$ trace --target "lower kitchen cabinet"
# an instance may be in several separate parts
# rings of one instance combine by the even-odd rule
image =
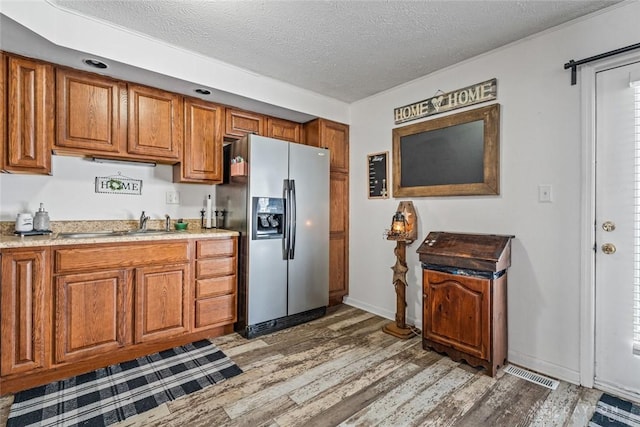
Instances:
[[[196,287],[194,295],[195,308],[194,313],[194,328],[197,329],[231,323],[237,321],[237,285],[236,281],[237,259],[237,239],[226,239],[224,240],[209,240],[196,242]]]
[[[210,238],[69,245],[1,250],[1,320],[0,394],[19,391],[195,341],[233,332],[233,324],[236,320],[237,237]]]
[[[54,326],[55,348],[54,363],[60,363],[78,361],[90,356],[111,352],[123,347],[131,341],[131,303],[128,280],[129,273],[126,269],[98,272],[57,276],[55,284],[55,311]]]
[[[45,338],[49,329],[45,308],[50,279],[50,275],[47,260],[49,252],[45,247],[35,249],[16,249],[3,251],[1,257],[1,319],[2,323],[0,345],[2,350],[0,360],[0,375],[18,374],[39,369],[46,365],[45,350]]]
[[[135,314],[135,342],[140,343],[157,340],[186,333],[189,329],[189,265],[184,265],[171,266],[145,267],[135,269],[135,299],[136,303]]]

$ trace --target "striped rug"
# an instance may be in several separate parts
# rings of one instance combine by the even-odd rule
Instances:
[[[92,372],[25,391],[16,394],[11,407],[7,427],[41,426],[105,426],[113,424],[132,416],[149,410],[162,404],[242,373],[241,369],[210,341],[203,340],[97,370]]]
[[[604,393],[596,405],[595,411],[589,423],[589,427],[640,427],[640,405],[632,403]]]

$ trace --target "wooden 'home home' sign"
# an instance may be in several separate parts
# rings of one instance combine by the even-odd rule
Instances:
[[[399,124],[440,113],[453,110],[488,101],[497,99],[497,78],[493,79],[447,93],[443,93],[419,102],[400,107],[394,109],[394,114],[395,124]]]

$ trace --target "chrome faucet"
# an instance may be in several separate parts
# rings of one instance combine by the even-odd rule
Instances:
[[[147,228],[147,222],[150,218],[149,216],[145,216],[145,211],[142,211],[139,222],[139,230],[145,231]]]
[[[170,231],[171,231],[170,225],[170,221],[171,219],[169,214],[165,214],[165,231],[169,232]]]

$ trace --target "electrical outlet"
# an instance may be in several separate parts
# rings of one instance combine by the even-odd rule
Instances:
[[[166,204],[179,204],[180,200],[179,199],[179,192],[177,191],[167,191],[166,194]]]
[[[551,203],[552,201],[552,186],[549,184],[542,184],[538,186],[538,201],[544,203]]]

